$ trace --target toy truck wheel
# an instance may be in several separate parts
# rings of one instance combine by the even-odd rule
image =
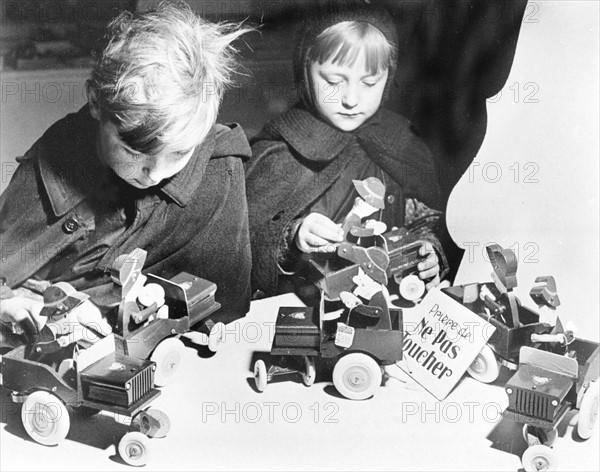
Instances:
[[[489,383],[493,382],[498,378],[500,370],[499,364],[492,349],[488,345],[484,345],[483,349],[479,352],[474,360],[467,370],[468,374],[475,379],[484,383]]]
[[[525,450],[522,457],[522,464],[526,472],[551,471],[557,470],[557,460],[553,450],[549,447],[544,445],[534,445]]]
[[[118,451],[120,456],[128,465],[137,466],[144,466],[148,462],[149,456],[149,438],[140,432],[135,431],[126,433],[120,441],[118,445]]]
[[[213,352],[217,352],[223,343],[224,339],[225,325],[221,322],[217,322],[211,329],[208,338],[208,349]]]
[[[254,374],[255,384],[258,391],[261,392],[265,391],[267,384],[267,371],[265,362],[260,359],[255,362],[254,367]]]
[[[154,380],[156,386],[161,387],[170,383],[175,379],[175,375],[181,363],[183,357],[184,345],[178,338],[167,338],[158,344],[151,356],[150,360],[156,363],[156,368]]]
[[[533,435],[539,439],[543,445],[549,446],[549,447],[553,445],[558,437],[558,433],[556,429],[546,430],[542,430],[533,426],[528,424],[524,424],[522,432],[524,440],[529,444],[529,435]]]
[[[588,439],[592,436],[598,416],[599,394],[599,385],[597,381],[593,381],[585,392],[582,400],[578,417],[577,428],[577,434],[582,439]]]
[[[305,356],[304,359],[305,367],[305,371],[302,375],[303,383],[307,386],[313,385],[316,378],[316,367],[315,362],[313,358],[309,356]]]
[[[333,371],[333,381],[334,385],[340,394],[349,399],[356,400],[362,400],[371,397],[380,385],[382,380],[382,376],[379,364],[372,358],[365,354],[359,353],[351,353],[341,358],[335,365]]]
[[[170,418],[161,410],[153,408],[148,409],[140,412],[133,417],[130,427],[131,431],[138,431],[150,438],[165,438],[170,430]]]
[[[418,276],[414,275],[409,275],[401,280],[399,286],[399,293],[404,299],[409,301],[413,301],[417,300],[422,297],[425,292],[425,284]]]
[[[67,408],[61,400],[56,396],[48,392],[42,391],[35,391],[26,398],[22,406],[21,413],[21,417],[24,428],[30,437],[37,442],[41,444],[51,446],[59,444],[67,435],[70,428],[70,420]]]

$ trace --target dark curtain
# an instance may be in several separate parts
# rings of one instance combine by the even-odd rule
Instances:
[[[526,0],[399,0],[379,1],[388,8],[395,18],[399,35],[399,64],[388,106],[411,119],[435,155],[440,178],[440,184],[445,203],[453,188],[478,153],[486,133],[487,123],[486,100],[499,92],[505,84],[513,61],[518,37],[527,4]],[[454,275],[463,253],[446,235],[445,245]]]

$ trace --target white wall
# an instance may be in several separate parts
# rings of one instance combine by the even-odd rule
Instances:
[[[489,101],[487,135],[473,164],[454,189],[448,205],[448,223],[453,240],[467,249],[455,283],[490,280],[491,267],[484,259],[484,246],[491,241],[518,249],[519,262],[518,279],[520,300],[532,306],[528,293],[537,275],[554,275],[562,303],[560,310],[563,319],[573,320],[581,337],[598,340],[599,298],[599,220],[598,190],[599,168],[599,102],[598,31],[599,3],[594,1],[537,1],[529,3],[519,39],[514,63],[507,83],[500,95]]]

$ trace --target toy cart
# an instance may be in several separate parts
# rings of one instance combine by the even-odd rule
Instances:
[[[318,307],[281,307],[278,314],[271,352],[273,363],[268,367],[261,358],[254,363],[254,374],[257,391],[264,391],[268,382],[276,376],[297,373],[301,373],[305,385],[309,386],[314,383],[316,376],[316,359],[335,359],[332,377],[334,385],[340,394],[349,399],[360,400],[371,397],[382,383],[382,365],[391,364],[401,360],[403,338],[402,325],[402,312],[398,309],[388,309],[385,297],[381,294],[372,298],[369,308],[351,310],[345,324],[334,320],[324,321],[324,302],[322,297]]]
[[[532,335],[549,334],[553,329],[552,325],[541,321],[538,313],[524,306],[511,291],[516,285],[517,258],[511,249],[503,249],[498,245],[491,245],[486,248],[494,271],[492,275],[494,282],[478,284],[461,285],[442,289],[442,292],[459,302],[495,327],[495,331],[467,371],[472,377],[482,382],[491,383],[497,379],[502,365],[512,370],[516,370],[519,363],[519,353],[522,346],[541,347],[539,343],[532,341]],[[532,288],[530,294],[540,307],[545,306],[553,309],[559,304],[554,279],[550,277],[539,277],[535,282],[541,284]]]
[[[169,431],[168,417],[160,411],[146,408],[160,393],[154,386],[155,363],[115,352],[115,339],[110,335],[89,346],[82,340],[62,346],[55,343],[37,342],[21,345],[4,354],[0,365],[4,387],[13,391],[12,400],[21,404],[21,420],[26,431],[33,440],[44,445],[57,445],[67,436],[73,413],[92,414],[101,410],[132,417],[131,430],[119,441],[118,450],[125,463],[132,465],[143,465],[148,461],[149,445],[148,437],[162,437]]]
[[[577,418],[576,429],[578,436],[584,440],[590,438],[593,433],[598,414],[599,378],[599,363],[600,347],[598,343],[577,339],[573,339],[562,353],[528,347],[521,347],[518,370],[504,387],[509,399],[509,405],[504,414],[515,422],[524,423],[523,436],[529,445],[522,457],[523,468],[528,471],[557,470],[557,462],[552,447],[558,435],[556,427],[571,410],[579,410]],[[562,344],[561,334],[538,336],[539,341],[549,342],[555,346]]]

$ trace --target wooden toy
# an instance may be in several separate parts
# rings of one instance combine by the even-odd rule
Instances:
[[[381,366],[394,363],[402,358],[402,313],[400,309],[389,308],[385,295],[380,291],[372,297],[368,305],[358,303],[350,304],[346,317],[326,321],[323,296],[318,307],[281,307],[278,314],[271,352],[273,361],[268,367],[263,359],[257,360],[254,365],[254,372],[256,387],[261,392],[265,390],[267,383],[277,376],[294,373],[301,373],[304,384],[309,386],[314,383],[316,376],[316,359],[333,359],[335,363],[333,370],[333,383],[340,394],[349,399],[360,400],[371,397],[381,384],[383,370]]]
[[[514,252],[501,248],[498,244],[486,247],[494,271],[492,275],[493,283],[465,285],[443,289],[445,293],[460,302],[496,327],[496,331],[468,370],[470,375],[483,382],[493,382],[498,376],[500,364],[516,371],[504,387],[510,402],[503,415],[523,425],[523,436],[528,445],[522,457],[523,468],[528,471],[557,470],[557,462],[552,447],[558,436],[557,426],[569,413],[576,409],[576,432],[582,440],[592,436],[598,413],[598,379],[600,375],[600,347],[598,343],[576,338],[572,330],[566,330],[555,312],[560,303],[554,278],[550,276],[537,277],[529,295],[538,305],[539,313],[524,307],[511,290],[517,286],[516,272],[517,262]]]

